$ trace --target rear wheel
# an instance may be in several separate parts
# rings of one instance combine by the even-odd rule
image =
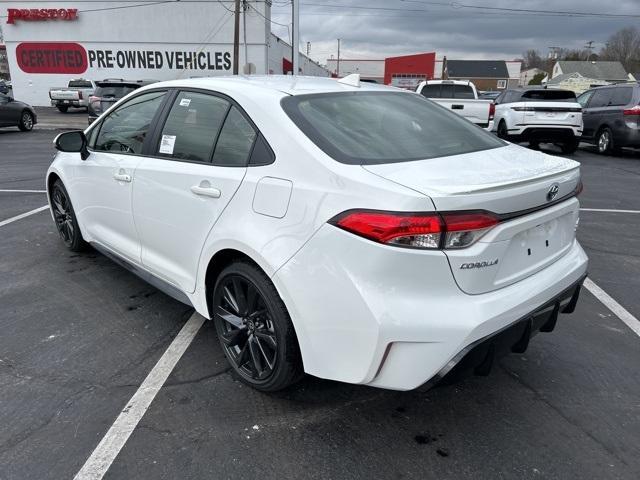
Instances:
[[[28,111],[26,111],[26,110],[22,112],[18,126],[18,128],[22,131],[30,131],[33,129],[34,121],[33,115]]]
[[[225,268],[218,277],[213,291],[213,318],[222,348],[233,369],[243,382],[261,391],[276,391],[287,387],[300,379],[303,373],[300,353],[294,329],[286,308],[269,278],[254,265],[246,262],[236,262]]]
[[[67,106],[58,106],[57,108],[60,112],[65,113],[67,112],[69,107]]]
[[[497,136],[502,139],[507,139],[508,135],[508,132],[505,120],[501,120],[498,126],[497,131]]]
[[[610,154],[614,152],[613,136],[612,131],[608,127],[604,127],[604,128],[600,130],[596,139],[596,144],[599,154]]]
[[[65,245],[73,252],[79,252],[86,249],[87,244],[82,237],[75,213],[67,192],[63,184],[60,180],[56,180],[53,185],[51,191],[51,206],[56,226],[59,234]]]
[[[569,140],[561,144],[561,149],[562,153],[566,154],[570,154],[574,153],[577,149],[579,145],[579,140],[575,138],[571,140]]]

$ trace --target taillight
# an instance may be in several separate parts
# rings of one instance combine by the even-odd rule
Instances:
[[[623,110],[623,115],[628,116],[640,116],[640,105],[638,105],[631,108]]]
[[[492,102],[491,101],[489,108],[489,121],[493,120],[495,115],[495,104]]]
[[[380,243],[391,245],[425,249],[454,249],[467,247],[474,243],[490,229],[498,223],[499,219],[494,215],[488,212],[460,212],[439,214],[435,213],[408,213],[352,210],[343,213],[333,218],[330,223],[344,230]]]

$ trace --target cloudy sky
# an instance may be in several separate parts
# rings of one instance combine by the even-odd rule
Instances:
[[[601,48],[609,35],[620,28],[640,23],[640,0],[458,0],[453,2],[445,0],[300,0],[301,7],[300,48],[304,49],[307,41],[311,42],[311,57],[322,63],[337,53],[337,38],[341,39],[341,58],[382,58],[393,55],[436,51],[438,58],[444,56],[455,59],[512,59],[521,56],[523,51],[532,48],[547,52],[549,46],[580,48],[592,39],[597,51]],[[291,23],[291,5],[289,0],[273,0],[272,21],[284,24]],[[573,12],[578,14],[511,12],[487,9],[486,7]],[[288,28],[275,24],[271,27],[275,33],[285,39],[289,38]]]

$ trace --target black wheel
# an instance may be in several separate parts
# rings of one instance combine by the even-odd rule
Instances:
[[[270,280],[260,269],[250,263],[236,262],[225,268],[218,277],[213,292],[213,317],[222,348],[233,369],[243,382],[261,391],[276,391],[285,388],[299,380],[303,374],[300,352],[293,326],[285,306]]]
[[[67,112],[69,107],[67,106],[57,106],[57,108],[60,112],[65,113]]]
[[[33,120],[34,120],[33,116],[30,112],[26,110],[22,112],[18,126],[21,131],[31,131],[33,128],[34,123]]]
[[[608,127],[604,127],[598,134],[596,140],[596,144],[599,154],[609,154],[613,153],[614,149],[613,136],[612,131]]]
[[[60,180],[56,180],[51,190],[51,205],[57,229],[61,238],[65,244],[71,251],[78,252],[86,249],[87,245],[83,239],[80,230],[72,205],[67,192],[63,184]]]
[[[575,152],[578,148],[579,144],[579,140],[574,138],[574,139],[569,140],[561,144],[561,150],[563,154],[571,154]]]
[[[535,150],[539,150],[540,148],[540,142],[536,141],[529,141],[528,145],[530,149]]]
[[[497,136],[502,139],[507,139],[508,137],[508,132],[506,124],[504,120],[501,120],[498,126],[497,131]]]

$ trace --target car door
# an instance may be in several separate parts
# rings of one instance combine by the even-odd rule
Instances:
[[[142,159],[143,149],[154,121],[167,94],[164,90],[143,93],[129,100],[117,108],[98,123],[89,133],[90,154],[86,160],[79,163],[74,172],[72,184],[72,193],[81,225],[89,238],[131,261],[141,264],[141,249],[132,214],[132,188],[135,175],[135,169]]]
[[[256,131],[242,111],[228,98],[205,92],[183,90],[177,93],[166,116],[166,120],[155,136],[154,155],[144,158],[136,169],[136,181],[133,197],[134,220],[142,242],[142,260],[144,268],[185,292],[195,291],[198,262],[203,245],[211,229],[239,187],[245,175],[249,156],[256,138]]]
[[[0,126],[12,126],[17,125],[18,122],[17,115],[14,108],[12,108],[12,103],[13,103],[8,95],[0,94]]]
[[[614,145],[623,141],[627,134],[628,128],[625,121],[624,110],[627,106],[632,103],[634,86],[618,86],[612,89],[612,94],[607,111],[607,122],[613,132]]]
[[[604,124],[605,125],[609,116],[609,104],[611,100],[612,92],[612,88],[599,88],[594,90],[594,93],[589,102],[586,115],[583,109],[583,124],[584,122],[583,134],[587,137],[593,138]]]
[[[494,125],[494,129],[496,132],[500,122],[503,118],[507,123],[509,118],[506,118],[510,110],[509,104],[510,102],[509,98],[513,96],[513,92],[509,91],[505,91],[497,98],[495,102]]]
[[[577,97],[577,102],[581,105],[582,109],[583,125],[583,132],[582,137],[587,137],[591,138],[594,134],[592,125],[589,129],[589,123],[591,115],[591,111],[589,107],[589,103],[595,92],[594,90],[588,90]]]

